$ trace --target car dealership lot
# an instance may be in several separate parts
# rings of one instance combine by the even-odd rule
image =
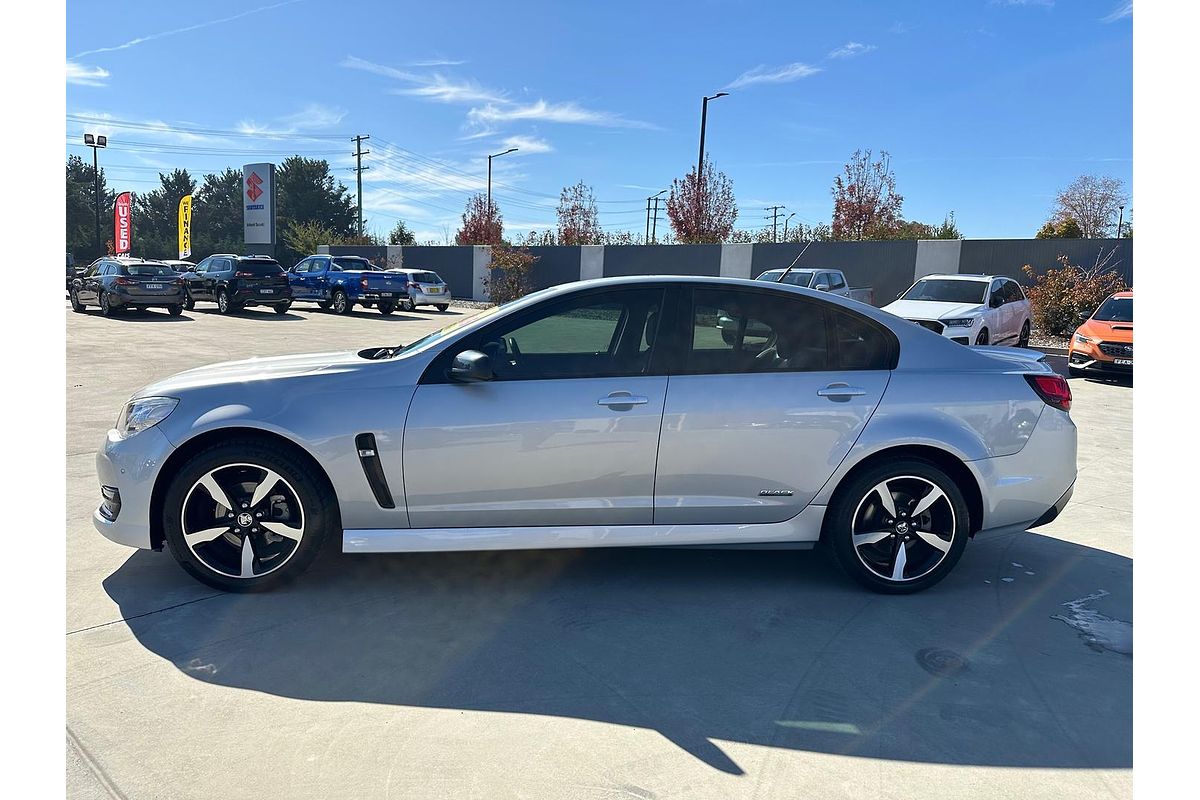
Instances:
[[[99,499],[93,455],[129,393],[147,382],[190,367],[233,358],[398,344],[474,312],[453,306],[448,313],[356,311],[346,318],[297,308],[281,317],[264,308],[225,318],[205,306],[174,319],[159,311],[106,319],[67,312],[68,786],[73,795],[144,797],[790,797],[1128,796],[1131,791],[1131,659],[1120,622],[1132,620],[1132,389],[1072,379],[1081,449],[1075,498],[1058,521],[1035,532],[972,543],[954,573],[931,591],[901,598],[866,594],[819,554],[682,550],[507,552],[350,557],[331,550],[292,586],[266,595],[222,595],[189,579],[165,553],[136,552],[108,542],[93,530],[89,516]]]

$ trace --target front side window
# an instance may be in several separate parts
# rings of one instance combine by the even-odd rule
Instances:
[[[691,374],[719,374],[770,371],[816,371],[829,369],[829,351],[824,307],[818,304],[791,297],[716,289],[696,289],[693,293],[691,316],[691,341],[685,356],[684,371]]]
[[[835,290],[844,288],[846,284],[840,273],[829,273],[830,284],[830,288]]]

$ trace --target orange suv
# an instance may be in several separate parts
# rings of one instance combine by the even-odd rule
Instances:
[[[1131,289],[1113,294],[1074,332],[1069,345],[1069,371],[1072,376],[1082,376],[1086,374],[1123,375],[1131,376],[1133,369],[1133,293]]]

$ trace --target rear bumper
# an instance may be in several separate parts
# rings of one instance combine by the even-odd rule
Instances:
[[[180,305],[184,302],[184,294],[182,287],[178,292],[160,295],[133,295],[124,293],[110,292],[110,297],[115,301],[114,305],[121,307],[164,307]]]
[[[433,294],[417,291],[409,293],[409,297],[414,305],[439,305],[451,303],[452,296],[449,292]]]
[[[1077,430],[1068,413],[1046,406],[1026,445],[1015,454],[965,462],[980,486],[983,502],[983,515],[980,533],[988,533],[999,530],[1021,530],[1045,524],[1057,517],[1070,499],[1077,474]]]
[[[272,294],[263,294],[257,289],[239,289],[231,294],[230,298],[235,304],[243,306],[266,305],[272,305],[292,299],[292,291],[290,287],[275,287]]]

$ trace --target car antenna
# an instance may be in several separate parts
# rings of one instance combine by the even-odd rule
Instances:
[[[811,240],[806,243],[804,247],[790,265],[785,269],[776,282],[782,282],[787,275],[797,263],[804,254],[813,241]]]

